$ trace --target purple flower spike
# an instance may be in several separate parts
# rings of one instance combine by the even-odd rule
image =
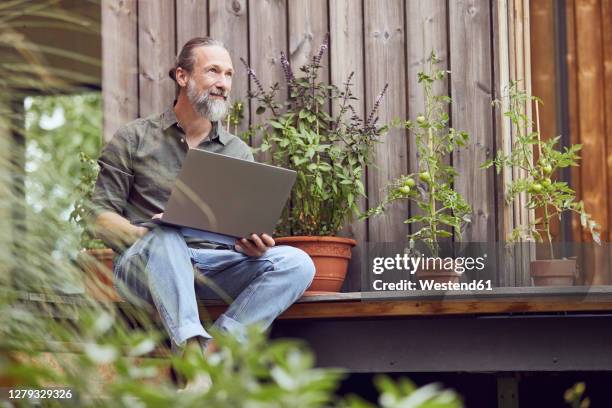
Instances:
[[[256,76],[255,71],[249,66],[247,62],[244,58],[240,57],[240,60],[246,68],[247,70],[247,75],[251,78],[252,78],[257,87],[259,91],[259,92],[263,93],[264,91],[262,84]]]
[[[320,62],[324,53],[328,48],[329,44],[329,33],[327,33],[322,44],[321,45],[318,52],[316,56],[313,57],[313,61],[316,65],[320,65]]]
[[[288,83],[294,80],[295,78],[289,62],[284,52],[281,52],[281,60],[280,58],[282,68],[285,76],[285,78]]]
[[[370,113],[366,121],[366,126],[368,126],[372,124],[376,113],[388,88],[388,84],[385,84],[384,88],[383,89],[378,96]]]

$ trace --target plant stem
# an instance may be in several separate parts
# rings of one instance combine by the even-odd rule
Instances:
[[[544,220],[544,225],[546,232],[548,240],[550,253],[550,258],[554,260],[554,254],[553,249],[552,238],[550,230],[550,218],[548,210],[548,206],[547,202],[552,200],[544,201],[544,211],[545,215]],[[542,158],[542,152],[541,145],[542,143],[540,131],[539,110],[539,106],[537,100],[535,101],[536,121],[536,132],[538,140],[537,146],[538,148],[538,159]],[[542,179],[544,176],[543,169],[540,169],[540,175]],[[548,195],[546,193],[547,199],[549,199]]]
[[[430,192],[429,196],[430,208],[430,226],[432,233],[432,242],[435,249],[437,249],[437,237],[436,224],[435,219],[436,215],[435,190],[435,180],[434,176],[429,168],[429,162],[428,167],[430,175]],[[433,150],[433,129],[429,126],[428,133],[428,146],[431,154]]]

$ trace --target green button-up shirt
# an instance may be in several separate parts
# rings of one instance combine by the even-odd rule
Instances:
[[[96,183],[92,201],[94,215],[108,210],[123,216],[130,221],[149,219],[155,214],[163,212],[175,179],[179,172],[189,147],[185,139],[185,134],[178,124],[174,110],[170,106],[164,113],[133,121],[119,129],[111,140],[105,147],[98,161],[100,170]],[[236,136],[230,134],[218,122],[214,122],[209,136],[197,147],[204,150],[242,159],[253,161],[253,156],[250,147]]]

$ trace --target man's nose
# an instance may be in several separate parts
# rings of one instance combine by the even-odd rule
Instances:
[[[225,92],[229,92],[231,88],[231,77],[229,77],[225,75],[221,75],[217,80],[215,83],[215,86],[220,89],[221,89]]]

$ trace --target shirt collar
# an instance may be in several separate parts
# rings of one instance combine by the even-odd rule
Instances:
[[[182,129],[178,125],[178,121],[172,105],[166,111],[162,113],[161,118],[161,122],[162,130],[165,131],[169,129],[170,127],[175,126],[182,132]],[[229,133],[221,126],[219,126],[219,122],[212,122],[212,127],[210,136],[210,140],[216,140],[225,145],[228,143],[231,137]]]

